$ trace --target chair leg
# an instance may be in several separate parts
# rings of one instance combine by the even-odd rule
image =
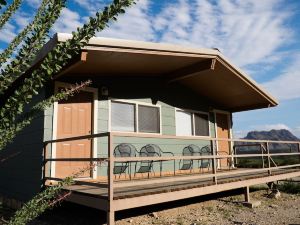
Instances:
[[[129,169],[128,167],[129,173],[129,179],[131,180],[132,179],[131,174],[131,161],[129,164]]]
[[[174,162],[174,176],[176,176],[176,170],[175,159]]]
[[[162,161],[160,161],[160,178],[162,175]]]

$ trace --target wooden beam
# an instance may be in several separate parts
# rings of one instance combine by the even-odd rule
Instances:
[[[79,56],[74,58],[61,72],[53,76],[53,78],[54,80],[60,77],[76,67],[87,61],[87,57],[88,53],[87,51],[82,51]]]
[[[197,75],[202,72],[210,70],[214,70],[216,62],[216,58],[211,58],[213,59],[205,59],[199,62],[185,67],[178,70],[172,72],[167,75],[167,77],[169,77],[168,83],[170,83],[188,78]]]

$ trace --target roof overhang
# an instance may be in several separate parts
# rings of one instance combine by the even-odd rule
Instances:
[[[179,83],[190,89],[200,97],[204,97],[218,104],[222,109],[234,112],[270,107],[278,105],[277,101],[253,80],[242,71],[228,61],[218,50],[210,49],[206,49],[188,48],[176,45],[153,43],[134,41],[96,37],[91,39],[88,45],[82,50],[80,55],[71,62],[61,73],[54,76],[54,79],[70,76],[91,77],[115,77],[125,76],[135,77],[155,77],[164,79],[168,84]],[[57,34],[45,47],[40,56],[41,57],[54,47],[57,42],[62,42],[72,37],[70,34]]]

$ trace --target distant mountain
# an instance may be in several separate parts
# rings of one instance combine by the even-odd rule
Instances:
[[[248,139],[265,140],[273,140],[290,141],[300,141],[300,139],[298,138],[294,135],[288,130],[284,129],[276,130],[272,129],[274,130],[266,131],[252,131],[248,133],[244,139]]]
[[[270,140],[289,141],[300,141],[300,139],[298,138],[294,135],[288,130],[284,129],[278,130],[273,130],[275,129],[268,131],[252,131],[247,134],[243,139],[258,140]],[[275,151],[278,152],[287,152],[298,151],[298,146],[295,144],[287,144],[271,143],[269,144],[270,150],[271,152]],[[250,147],[241,147],[237,148],[237,153],[241,153],[243,152],[244,154],[248,152],[249,154],[254,152],[255,151],[260,152],[260,150],[257,146],[254,146]],[[241,143],[237,142],[236,145],[240,144],[240,145],[245,143]]]

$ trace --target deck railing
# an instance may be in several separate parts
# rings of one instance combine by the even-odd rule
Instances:
[[[61,179],[47,174],[47,167],[49,171],[48,163],[55,162],[63,162],[67,161],[74,162],[107,162],[108,166],[107,178],[109,190],[112,191],[115,183],[115,187],[135,185],[139,183],[154,183],[154,180],[142,181],[134,180],[132,184],[128,183],[124,184],[114,181],[114,163],[121,162],[161,161],[188,160],[211,160],[212,164],[212,173],[199,174],[198,176],[202,178],[212,178],[214,183],[218,184],[218,177],[221,177],[229,175],[241,175],[246,174],[255,170],[257,172],[268,172],[269,176],[275,170],[300,167],[300,142],[294,141],[255,140],[237,139],[229,139],[206,137],[191,137],[181,136],[163,135],[110,132],[59,139],[46,141],[44,143],[44,164],[43,175],[44,181],[49,180],[59,180]],[[122,157],[120,158],[114,157],[114,137],[121,137],[126,138],[133,137],[155,139],[191,140],[205,141],[209,141],[212,150],[211,155],[199,156],[188,156],[178,155],[174,156],[136,157]],[[107,137],[108,141],[107,157],[73,158],[60,158],[48,157],[47,149],[50,144],[52,144],[87,139],[93,139]],[[228,168],[239,166],[237,163],[241,159],[254,159],[261,158],[262,164],[262,168],[245,167],[243,170],[220,172],[218,170],[218,161],[225,159],[229,160],[233,162]],[[215,147],[217,142],[222,142],[222,141],[230,143],[234,154],[218,154]],[[284,152],[280,151],[275,153],[270,153],[270,144],[291,145],[297,146],[293,153],[289,148],[289,152]],[[277,165],[273,157],[277,157],[279,156],[283,157],[286,156],[293,157],[298,163],[283,165]],[[237,149],[246,147],[259,147],[259,153],[250,153],[250,152],[256,152],[252,150],[246,150],[247,154],[238,153]],[[182,180],[195,179],[187,176],[178,176],[178,178],[174,172],[174,177],[169,177],[164,181],[167,182],[170,180]],[[161,179],[159,182],[163,182]]]
[[[300,166],[300,142],[294,141],[257,140],[237,139],[230,139],[206,137],[192,137],[167,135],[145,134],[109,132],[73,137],[59,139],[46,141],[44,143],[44,162],[43,179],[58,179],[47,175],[46,165],[50,162],[63,162],[67,161],[78,162],[108,162],[108,181],[113,175],[113,166],[115,162],[130,162],[153,161],[191,160],[212,160],[212,174],[205,174],[205,177],[212,177],[215,183],[217,183],[218,173],[218,160],[228,159],[233,163],[228,167],[236,166],[239,159],[256,158],[262,158],[262,168],[257,168],[257,171],[267,171],[270,175],[274,169],[280,169],[291,168]],[[120,137],[127,138],[131,137],[155,139],[192,140],[205,141],[209,141],[212,150],[211,155],[199,156],[182,156],[184,155],[168,156],[142,157],[137,156],[135,157],[122,157],[120,158],[114,157],[114,137]],[[108,137],[108,142],[107,157],[74,158],[60,158],[48,157],[47,149],[50,144],[75,141],[77,140],[102,138],[103,137]],[[278,166],[273,158],[279,156],[298,156],[299,162],[295,164]],[[219,154],[216,150],[216,142],[227,142],[231,144],[233,154]],[[277,151],[276,153],[270,153],[270,144],[291,145],[297,146],[293,153],[290,146],[288,152]],[[245,151],[249,154],[238,153],[237,149],[246,147],[258,147],[258,153],[252,153],[256,151],[252,149]],[[244,170],[242,171],[234,171],[238,173],[246,173],[250,170]],[[228,175],[223,172],[220,176]],[[233,174],[233,171],[227,173]],[[267,166],[265,165],[267,160]]]
[[[300,142],[294,141],[255,140],[237,139],[229,139],[206,137],[191,137],[166,135],[144,134],[112,132],[103,133],[45,141],[44,144],[44,165],[43,173],[44,183],[48,180],[58,180],[62,179],[50,175],[48,163],[69,161],[76,162],[90,162],[92,163],[103,162],[107,163],[107,182],[105,183],[108,193],[108,211],[112,217],[114,210],[112,203],[114,200],[114,192],[115,188],[119,188],[140,185],[179,181],[192,181],[196,179],[212,179],[212,183],[218,185],[218,180],[230,175],[241,176],[251,173],[265,173],[265,176],[271,176],[274,171],[278,171],[282,173],[294,172],[290,169],[295,169],[300,170]],[[189,156],[178,155],[172,156],[138,157],[114,157],[115,138],[119,137],[126,138],[144,138],[149,139],[149,144],[154,140],[166,139],[174,141],[179,140],[192,141],[207,141],[212,149],[211,155]],[[161,179],[134,179],[130,181],[122,182],[114,178],[114,164],[120,162],[129,162],[152,161],[195,160],[211,160],[211,173],[208,172],[189,175],[175,174],[172,176],[162,176]],[[48,152],[49,145],[60,143],[86,139],[95,140],[99,138],[107,138],[107,156],[101,157],[79,158],[54,158]],[[227,142],[231,149],[231,153],[227,154],[219,154],[216,150],[216,145],[221,142]],[[232,162],[229,166],[232,170],[228,171],[220,170],[217,165],[224,159]],[[256,168],[244,166],[246,159],[256,160]],[[283,150],[275,150],[270,148],[270,146],[281,147],[286,145],[290,146]],[[287,160],[285,164],[281,162],[283,157],[288,157],[294,160]],[[239,167],[242,162],[243,169],[233,169]],[[257,159],[260,159],[262,164],[258,166]],[[240,149],[246,148],[246,152]],[[275,160],[280,156],[280,160]]]

